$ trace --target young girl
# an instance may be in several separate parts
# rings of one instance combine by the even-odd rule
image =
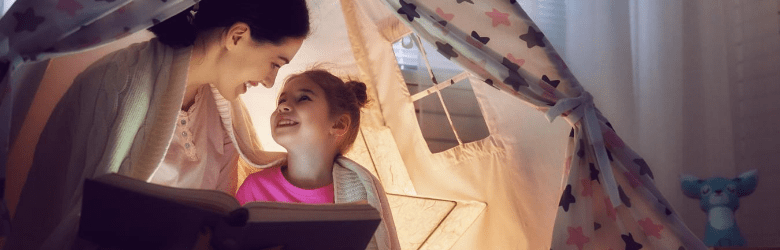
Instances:
[[[395,228],[385,194],[378,180],[360,165],[342,156],[350,149],[357,135],[360,121],[360,109],[367,102],[366,87],[364,83],[355,81],[344,82],[337,77],[324,70],[309,70],[288,78],[279,96],[277,109],[271,115],[271,127],[274,140],[289,151],[286,164],[272,167],[248,176],[235,195],[241,204],[253,201],[266,201],[312,203],[342,203],[366,201],[379,210],[382,220],[368,248],[389,249],[399,249]]]

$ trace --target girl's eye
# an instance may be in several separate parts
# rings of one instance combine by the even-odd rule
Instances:
[[[309,97],[304,95],[303,97],[302,95],[299,99],[299,101],[310,100],[311,100]]]
[[[280,68],[282,66],[278,65],[280,64],[272,63],[272,67],[276,68]]]
[[[284,100],[286,99],[280,99],[277,104],[278,105],[286,101]]]

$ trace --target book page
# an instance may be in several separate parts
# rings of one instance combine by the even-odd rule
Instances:
[[[293,203],[271,202],[251,202],[243,205],[249,212],[249,221],[254,222],[273,222],[296,221],[343,221],[360,220],[381,219],[379,212],[369,204],[364,202],[356,203],[332,204],[313,204]]]
[[[114,186],[160,198],[172,200],[179,203],[193,205],[211,211],[219,213],[226,214],[240,207],[239,203],[235,198],[228,194],[221,191],[214,190],[179,188],[165,186],[146,182],[117,174],[112,173],[95,178],[95,181]]]

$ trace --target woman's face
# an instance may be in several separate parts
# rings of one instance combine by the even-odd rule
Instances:
[[[334,144],[336,138],[330,135],[330,131],[335,123],[335,119],[330,118],[327,98],[323,89],[317,84],[305,76],[299,76],[292,79],[285,84],[280,94],[276,110],[272,113],[270,122],[272,135],[273,139],[279,144],[289,150],[291,146],[302,145],[325,145]]]
[[[277,45],[270,43],[259,43],[251,39],[248,33],[236,41],[233,47],[227,51],[218,63],[217,67],[220,72],[218,82],[214,84],[222,96],[228,100],[233,100],[247,91],[247,85],[255,86],[262,85],[268,88],[273,86],[276,76],[280,67],[288,63],[295,55],[300,48],[303,42],[303,38],[287,38],[281,44]]]

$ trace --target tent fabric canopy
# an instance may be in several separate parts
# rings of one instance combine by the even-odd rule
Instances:
[[[594,106],[590,94],[582,88],[536,25],[515,1],[486,1],[400,0],[354,1],[318,1],[312,9],[325,9],[328,3],[341,5],[348,37],[356,65],[351,66],[369,86],[373,98],[379,100],[379,106],[373,107],[361,125],[365,151],[374,153],[360,164],[373,166],[384,186],[400,200],[410,197],[436,196],[425,200],[446,206],[448,200],[454,204],[441,227],[408,248],[467,248],[491,246],[495,248],[612,249],[679,249],[704,249],[703,244],[688,230],[654,185],[652,172],[643,159],[624,143]],[[96,1],[87,3],[65,0],[19,0],[0,21],[0,52],[8,70],[1,84],[0,131],[0,174],[4,174],[8,148],[19,129],[30,102],[48,58],[97,47],[148,27],[190,7],[197,1]],[[438,154],[431,154],[425,147],[414,117],[414,109],[389,45],[408,31],[398,20],[425,40],[437,46],[438,52],[473,73],[470,78],[492,134],[481,141],[464,144]],[[505,122],[506,111],[517,105],[516,99],[545,114],[550,121],[561,115],[573,127],[569,135],[563,170],[563,183],[536,178],[556,171],[534,169],[521,155],[523,150],[540,150],[516,140],[510,127],[519,125]],[[379,149],[390,149],[386,157],[402,164],[384,164],[376,159]],[[376,142],[393,137],[396,145]],[[410,128],[415,132],[411,135],[401,134]],[[504,96],[511,96],[516,100],[508,103]],[[353,152],[354,159],[367,155]],[[400,237],[413,237],[404,233],[399,230]],[[548,212],[557,205],[556,214]],[[420,212],[400,209],[409,213]]]
[[[661,249],[703,249],[703,245],[687,228],[654,185],[652,172],[643,159],[622,142],[609,123],[594,106],[591,95],[584,91],[544,35],[518,4],[501,1],[484,2],[460,1],[454,5],[444,1],[387,0],[386,2],[406,24],[431,43],[435,43],[440,53],[485,79],[487,83],[519,98],[543,112],[550,121],[561,114],[574,127],[570,134],[565,168],[568,181],[560,199],[553,237],[552,249],[604,247],[638,249],[642,246]]]

